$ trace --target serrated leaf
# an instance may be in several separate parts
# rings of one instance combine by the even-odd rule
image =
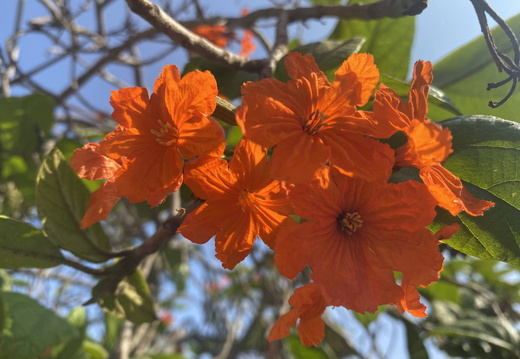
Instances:
[[[352,54],[358,52],[365,40],[360,37],[355,37],[346,41],[342,41],[330,40],[308,44],[295,48],[293,51],[303,54],[309,54],[313,56],[320,69],[327,77],[331,82],[334,78],[334,73],[339,66]],[[284,64],[285,56],[278,62],[274,77],[282,82],[286,82],[289,78],[286,72]]]
[[[50,97],[40,94],[35,94],[22,97],[12,97],[0,99],[0,147],[2,151],[11,155],[18,155],[28,158],[35,152],[39,151],[46,134],[49,133],[54,120],[53,114],[54,108],[54,102]]]
[[[372,54],[381,73],[400,79],[405,79],[408,74],[408,70],[415,29],[415,18],[411,16],[408,16],[397,19],[383,18],[385,19],[367,21],[363,20],[340,20],[329,38],[331,40],[343,40],[352,38],[356,36],[368,39],[359,51]],[[376,1],[368,1],[350,0],[349,5],[362,2],[367,3]]]
[[[0,268],[47,268],[59,265],[63,262],[63,257],[58,247],[48,239],[42,231],[35,228],[31,225],[27,223],[8,218],[0,215]]]
[[[6,292],[3,296],[11,324],[9,330],[9,335],[2,335],[2,344],[0,347],[0,358],[33,359],[42,355],[44,351],[57,345],[65,342],[78,335],[76,328],[50,310],[44,307],[33,299],[25,295],[18,293],[10,293]]]
[[[518,115],[520,111],[520,93],[518,89],[507,102],[494,110],[487,105],[490,100],[497,101],[502,99],[510,89],[510,83],[500,88],[487,91],[487,84],[491,82],[498,82],[508,77],[503,73],[498,72],[496,65],[493,61],[483,37],[483,35],[455,51],[434,65],[433,72],[433,84],[445,92],[464,114],[472,114],[476,113],[496,116],[514,121],[520,122]],[[512,45],[500,29],[492,29],[493,38],[501,52],[512,55]],[[506,21],[515,34],[520,34],[520,14]]]
[[[99,302],[102,308],[107,312],[117,318],[126,319],[136,324],[139,324],[152,321],[157,319],[154,308],[153,301],[149,288],[139,269],[132,274],[120,282],[114,294],[103,295]],[[111,278],[108,278],[97,284],[93,291],[93,297],[96,297],[96,293],[104,290],[106,285],[110,286]]]
[[[43,227],[49,238],[60,247],[74,254],[80,258],[95,262],[103,262],[111,258],[109,254],[110,247],[108,239],[101,226],[97,223],[84,230],[80,230],[80,222],[86,210],[90,193],[67,163],[59,150],[55,149],[43,162],[38,173],[36,191],[36,204]]]

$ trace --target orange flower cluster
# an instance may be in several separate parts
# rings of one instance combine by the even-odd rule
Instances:
[[[328,306],[340,306],[360,312],[375,312],[380,305],[391,304],[418,317],[425,317],[426,309],[416,289],[437,281],[444,261],[437,244],[459,230],[457,225],[446,226],[435,235],[426,228],[436,218],[435,206],[447,209],[453,216],[464,210],[471,215],[480,215],[495,204],[474,198],[457,177],[441,166],[451,152],[451,133],[427,119],[427,96],[432,77],[430,63],[420,61],[416,64],[408,102],[403,102],[394,91],[381,84],[375,93],[373,111],[360,110],[370,99],[379,80],[379,73],[370,54],[353,54],[336,70],[334,82],[330,83],[311,56],[291,52],[284,61],[290,80],[286,83],[269,78],[242,86],[243,102],[236,112],[237,122],[244,134],[230,161],[221,158],[224,146],[222,129],[209,115],[214,111],[217,88],[213,77],[207,72],[192,72],[181,79],[175,66],[165,67],[151,97],[143,88],[122,89],[112,95],[113,117],[120,125],[99,144],[90,143],[75,152],[72,163],[81,178],[108,180],[92,197],[81,226],[87,226],[106,217],[118,199],[123,196],[134,202],[145,201],[155,206],[184,182],[204,203],[187,216],[178,231],[194,243],[202,244],[215,236],[216,255],[225,268],[232,269],[249,254],[257,237],[273,249],[276,266],[285,277],[293,278],[308,266],[312,270],[311,282],[297,289],[289,301],[293,309],[278,319],[270,333],[269,340],[278,340],[288,335],[290,328],[298,323],[298,331],[304,345],[318,345],[325,333],[321,316]],[[390,176],[401,167],[417,167],[422,181],[391,183]],[[395,150],[379,140],[391,137],[398,131],[405,133],[409,141]]]
[[[228,47],[229,43],[237,40],[237,36],[235,32],[224,25],[199,25],[190,30],[199,36],[203,37],[220,48]],[[255,51],[256,47],[255,43],[253,41],[253,34],[251,30],[244,29],[242,39],[240,39],[240,55],[244,57],[248,57]],[[248,11],[245,7],[241,12],[241,17],[247,15]]]
[[[208,116],[214,112],[216,105],[217,86],[214,77],[208,72],[192,72],[181,78],[177,68],[173,65],[164,67],[160,78],[155,81],[154,93],[149,97],[146,89],[138,87],[121,89],[112,92],[111,103],[114,109],[112,117],[120,125],[99,143],[89,143],[80,149],[75,150],[72,160],[72,167],[80,177],[91,180],[108,179],[92,196],[88,204],[88,210],[81,222],[81,227],[85,228],[98,221],[106,219],[116,202],[122,197],[126,197],[132,203],[147,201],[150,205],[155,206],[162,202],[167,195],[177,190],[182,185],[184,160],[206,155],[221,156],[225,146],[224,133],[219,123]]]

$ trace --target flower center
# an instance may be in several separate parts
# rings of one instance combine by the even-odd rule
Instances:
[[[314,111],[310,113],[310,114],[306,119],[304,116],[303,120],[304,124],[303,125],[303,130],[309,134],[311,135],[315,135],[316,134],[320,131],[321,127],[327,126],[329,124],[325,123],[322,123],[329,117],[322,112],[321,113],[318,109]]]
[[[240,192],[239,198],[237,203],[241,208],[241,209],[244,213],[248,207],[253,213],[258,213],[258,211],[253,207],[258,206],[258,204],[256,198],[263,200],[267,199],[264,196],[257,194],[253,192],[250,192],[243,188]],[[253,197],[249,196],[252,195]]]
[[[178,131],[176,127],[169,123],[164,123],[159,119],[156,121],[159,125],[159,130],[151,129],[150,131],[153,135],[157,136],[156,141],[160,144],[166,146],[170,146],[176,144],[178,141]]]
[[[340,226],[341,231],[345,232],[350,235],[355,232],[360,228],[361,228],[363,224],[363,220],[361,218],[360,214],[357,212],[348,212],[337,218]]]

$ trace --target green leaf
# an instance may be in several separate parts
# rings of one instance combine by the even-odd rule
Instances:
[[[485,259],[493,259],[516,264],[520,263],[520,224],[519,217],[520,202],[518,198],[520,194],[520,125],[516,123],[489,116],[469,116],[453,118],[442,123],[452,131],[454,152],[443,165],[462,180],[467,182],[466,186],[476,197],[492,201],[496,203],[495,207],[485,212],[484,216],[474,217],[461,213],[458,217],[461,223],[461,230],[451,238],[444,242],[461,252]],[[441,215],[438,220],[449,223],[449,216]]]
[[[149,288],[139,269],[132,274],[120,282],[114,294],[107,295],[98,301],[104,310],[115,317],[128,320],[136,324],[139,324],[152,321],[157,319],[154,308],[153,302]],[[111,286],[111,278],[108,278],[97,284],[93,291],[93,297],[96,297],[96,293],[104,290],[106,285]]]
[[[357,320],[366,328],[368,328],[368,325],[377,319],[381,313],[385,311],[385,307],[384,306],[380,306],[377,310],[377,311],[373,313],[367,312],[363,314],[358,312],[352,311],[352,313]]]
[[[478,317],[469,319],[460,319],[455,322],[448,325],[441,325],[428,332],[427,337],[443,336],[473,339],[473,340],[486,342],[493,346],[503,349],[512,354],[520,355],[518,335],[514,330],[514,326],[511,326],[512,331],[507,329],[500,320],[496,318],[479,315]]]
[[[87,322],[87,316],[86,311],[84,307],[76,307],[68,314],[67,321],[72,325],[78,329],[78,335],[67,342],[55,357],[55,359],[69,359],[74,357],[74,356],[81,348],[86,336]]]
[[[285,339],[289,346],[290,352],[295,359],[326,359],[327,356],[322,349],[315,347],[306,347],[302,344],[300,339],[296,336],[292,335]]]
[[[82,345],[81,351],[87,356],[81,356],[81,359],[108,359],[109,357],[109,353],[100,344],[87,340],[85,340]]]
[[[58,247],[48,239],[42,231],[35,228],[29,224],[2,216],[0,216],[0,268],[47,268],[60,265],[64,259]]]
[[[359,52],[371,53],[375,57],[375,62],[381,73],[399,79],[405,79],[408,74],[408,70],[415,29],[415,18],[411,16],[407,16],[397,19],[392,19],[386,18],[378,20],[365,21],[363,20],[340,20],[329,38],[331,40],[344,40],[352,38],[356,36],[368,39]],[[362,2],[367,3],[376,1],[368,1],[350,0],[349,5]]]
[[[37,176],[36,199],[37,209],[45,231],[51,240],[62,248],[71,252],[80,258],[95,262],[103,262],[111,258],[109,252],[110,248],[108,239],[101,226],[97,223],[84,230],[80,230],[80,222],[86,209],[90,194],[81,181],[70,167],[59,150],[55,149],[44,161]]]
[[[360,37],[355,37],[346,41],[338,41],[330,40],[304,45],[294,49],[293,51],[303,54],[309,54],[313,56],[318,66],[324,73],[331,82],[334,78],[334,73],[339,66],[352,54],[358,52],[365,40]],[[285,82],[289,79],[284,64],[285,56],[278,62],[274,77],[279,80]]]
[[[12,97],[0,99],[0,153],[7,153],[11,155],[20,155],[29,159],[32,153],[39,151],[45,137],[49,133],[54,121],[53,113],[54,109],[54,105],[53,101],[50,97],[39,94],[35,94],[23,97]]]
[[[492,109],[487,105],[490,100],[497,101],[503,98],[510,88],[510,83],[500,88],[487,91],[487,84],[491,82],[497,82],[507,77],[504,73],[500,73],[492,59],[483,37],[483,35],[455,51],[434,65],[434,77],[433,84],[445,92],[464,114],[472,114],[476,113],[496,116],[514,121],[520,122],[518,115],[520,111],[520,90],[516,92],[507,102],[498,108]],[[503,52],[512,56],[512,46],[503,33],[498,29],[494,29],[492,33],[498,48]],[[520,34],[520,14],[507,21],[514,33]]]
[[[33,359],[39,357],[48,349],[65,342],[78,335],[77,329],[64,319],[58,316],[50,310],[40,305],[37,301],[22,294],[5,292],[3,295],[10,323],[9,333],[2,335],[2,340],[0,348],[0,358]]]

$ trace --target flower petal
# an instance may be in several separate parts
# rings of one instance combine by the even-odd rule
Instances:
[[[364,106],[368,101],[379,80],[379,72],[374,63],[373,55],[362,53],[354,53],[348,57],[338,69],[335,74],[335,78],[334,83],[340,83],[345,87],[351,90],[348,96],[351,106]]]
[[[270,172],[274,178],[286,180],[291,183],[304,182],[312,179],[321,166],[325,164],[329,157],[329,150],[318,136],[313,136],[303,132],[287,138],[274,149],[270,162],[271,167]]]
[[[483,211],[493,207],[495,203],[475,198],[468,190],[464,188],[460,179],[439,164],[433,166],[420,168],[420,177],[427,186],[431,194],[438,202],[439,206],[449,211],[454,216],[463,211],[473,216],[479,216],[483,215]]]
[[[318,84],[318,87],[326,86],[330,85],[328,80],[324,74],[318,67],[315,60],[313,56],[307,55],[303,55],[297,52],[290,52],[286,57],[284,63],[288,74],[291,79],[295,80],[303,77],[304,78],[310,79],[314,77]]]
[[[88,208],[81,221],[80,227],[84,229],[99,221],[106,219],[114,206],[121,197],[119,194],[112,177],[110,179],[104,182],[102,186],[92,193],[88,204]]]
[[[102,154],[103,151],[99,143],[87,143],[82,148],[73,150],[75,151],[71,159],[71,166],[73,170],[77,172],[79,177],[88,179],[89,180],[97,180],[112,177],[121,167],[120,163]]]
[[[130,88],[122,88],[117,91],[111,91],[112,95],[110,99],[110,103],[114,109],[112,114],[112,118],[125,128],[140,128],[150,120],[150,114],[148,93],[145,88],[135,87]]]

